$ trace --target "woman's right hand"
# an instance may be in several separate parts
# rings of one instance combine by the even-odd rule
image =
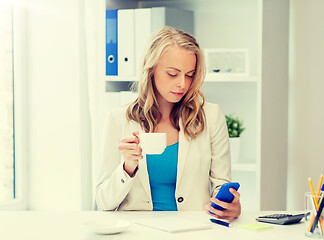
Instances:
[[[128,175],[132,177],[133,176],[135,171],[138,166],[138,160],[143,158],[142,154],[142,150],[140,146],[139,145],[139,137],[138,139],[139,132],[133,132],[133,135],[128,137],[122,138],[118,148],[121,152],[124,158],[124,169],[127,173]]]

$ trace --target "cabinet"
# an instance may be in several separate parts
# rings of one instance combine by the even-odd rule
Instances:
[[[202,0],[196,1],[192,0],[152,1],[120,1],[105,0],[106,9],[115,8],[173,7],[193,11],[194,15],[194,35],[197,39],[203,51],[208,48],[241,48],[248,49],[249,55],[249,75],[245,77],[236,77],[223,79],[216,76],[207,75],[203,88],[207,101],[218,103],[226,114],[233,113],[243,119],[246,130],[241,136],[241,158],[239,163],[232,165],[232,175],[233,181],[239,181],[241,185],[240,191],[243,210],[284,210],[286,206],[287,146],[288,68],[288,22],[289,4],[288,0]],[[106,91],[121,90],[118,86],[119,80],[115,78],[115,82],[107,80],[104,74],[104,64],[100,68],[102,78],[106,83]],[[104,38],[102,38],[102,51],[104,54]],[[104,23],[104,8],[101,16]],[[135,79],[120,79],[131,81]],[[105,59],[103,54],[101,59]]]

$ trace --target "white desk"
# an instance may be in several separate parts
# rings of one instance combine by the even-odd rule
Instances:
[[[209,216],[204,212],[89,212],[71,212],[11,211],[0,211],[0,240],[46,240],[50,239],[65,240],[119,240],[135,240],[139,239],[144,240],[192,240],[225,239],[242,239],[251,240],[256,239],[269,240],[292,239],[296,240],[301,239],[310,239],[304,235],[304,221],[298,224],[285,226],[277,225],[273,225],[273,229],[260,232],[255,232],[237,228],[241,224],[255,222],[255,216],[263,215],[275,212],[243,212],[241,216],[232,222],[232,229],[215,224],[212,225],[212,229],[177,233],[169,233],[139,225],[133,223],[125,232],[113,235],[97,235],[88,231],[83,225],[85,221],[104,219],[124,219],[132,222],[137,219],[142,218],[169,216],[176,216],[183,217],[197,221],[205,221],[209,222]]]

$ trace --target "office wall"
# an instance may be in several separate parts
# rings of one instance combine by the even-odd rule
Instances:
[[[323,13],[324,5],[324,1],[320,0],[290,0],[290,44],[289,103],[289,107],[288,172],[288,187],[287,210],[303,209],[304,205],[304,193],[310,190],[307,180],[310,176],[315,186],[317,187],[320,174],[324,172],[324,157],[323,153],[324,149],[324,129],[323,125],[324,113],[324,96],[323,92],[324,86],[323,68],[324,44],[324,17]]]
[[[26,81],[28,81],[27,98],[26,106],[28,131],[27,135],[28,153],[25,158],[28,163],[28,191],[28,209],[35,210],[52,209],[50,210],[62,209],[77,210],[81,208],[81,184],[80,137],[80,72],[78,30],[78,12],[79,8],[77,0],[28,0],[27,33],[27,69]]]

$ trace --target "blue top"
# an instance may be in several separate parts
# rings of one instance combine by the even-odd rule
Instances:
[[[177,211],[177,207],[175,197],[175,193],[177,174],[178,152],[178,142],[167,147],[162,154],[152,155],[146,155],[147,167],[149,178],[150,183],[151,193],[153,204],[153,211]]]

